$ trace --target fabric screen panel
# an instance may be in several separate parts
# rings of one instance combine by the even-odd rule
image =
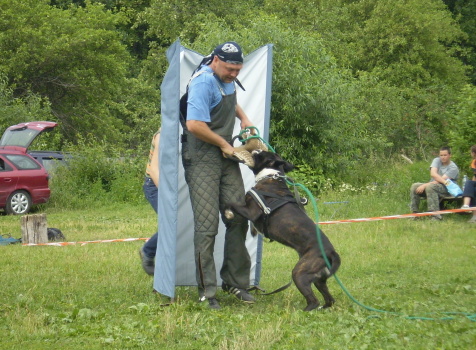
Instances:
[[[179,143],[179,126],[174,116],[178,121],[180,92],[180,80],[176,78],[180,76],[180,60],[181,46],[177,40],[167,51],[169,66],[161,86],[161,135],[159,147],[159,172],[158,201],[158,230],[159,234],[156,255],[153,286],[156,291],[173,298],[175,293],[176,245],[176,239],[178,220],[177,213],[179,209],[178,197]]]
[[[175,286],[196,286],[193,238],[193,215],[181,160],[181,153],[180,135],[182,131],[179,119],[179,98],[184,94],[191,75],[204,56],[183,47],[178,40],[167,51],[169,66],[161,86],[162,126],[159,155],[160,178],[159,185],[158,222],[159,232],[153,288],[160,293],[173,298],[175,294]],[[246,56],[244,66],[238,77],[247,91],[243,91],[237,86],[238,102],[259,130],[263,138],[267,139],[269,127],[269,116],[271,95],[272,55],[272,45],[266,45]],[[254,237],[248,232],[246,244],[252,260],[252,268],[250,276],[250,285],[258,285],[261,268],[261,258],[262,240],[260,236]],[[222,285],[219,273],[223,259],[224,237],[225,227],[221,222],[215,244],[215,258],[218,284]],[[254,175],[246,166],[240,165],[246,190],[254,186]],[[239,120],[236,121],[234,135],[238,134],[240,130]]]

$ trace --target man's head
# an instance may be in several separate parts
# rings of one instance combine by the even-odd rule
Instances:
[[[210,66],[218,77],[225,83],[229,83],[235,80],[239,73],[242,67],[243,63],[243,54],[240,46],[235,42],[227,42],[217,46],[212,53],[213,57],[213,61],[211,62]]]
[[[220,60],[227,63],[239,65],[239,64],[243,64],[243,55],[241,47],[235,42],[227,42],[217,46],[213,51],[213,55],[217,56]]]
[[[447,165],[450,163],[451,157],[451,150],[450,148],[445,146],[446,147],[441,147],[439,153],[439,157],[443,165]]]
[[[471,156],[474,158],[476,158],[476,145],[473,145],[471,148]]]

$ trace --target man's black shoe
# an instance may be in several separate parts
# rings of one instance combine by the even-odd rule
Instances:
[[[221,309],[220,305],[217,299],[215,298],[210,298],[208,299],[209,307],[209,308],[214,309]]]
[[[201,296],[199,299],[199,301],[200,303],[206,300],[208,300],[208,307],[212,309],[221,309],[220,305],[217,299],[213,297],[209,298],[204,297],[206,296]]]
[[[147,274],[152,276],[154,275],[155,265],[155,260],[152,258],[147,257],[144,253],[142,248],[139,249],[139,253],[141,260],[142,266],[144,270]]]
[[[230,286],[223,282],[222,284],[222,288],[224,291],[234,295],[240,300],[246,303],[254,303],[255,301],[254,297],[250,294],[244,289],[234,287]]]

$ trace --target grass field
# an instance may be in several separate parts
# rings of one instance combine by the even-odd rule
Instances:
[[[162,306],[168,299],[152,292],[152,279],[142,271],[137,252],[143,241],[63,246],[29,247],[18,245],[0,246],[0,349],[359,349],[476,349],[476,323],[467,316],[476,314],[476,225],[467,224],[468,215],[447,214],[442,222],[404,219],[346,224],[321,225],[342,257],[342,263],[338,276],[349,293],[360,303],[386,312],[371,311],[353,301],[332,278],[328,284],[337,302],[333,308],[323,311],[303,312],[304,299],[294,286],[273,296],[258,296],[255,305],[243,305],[231,296],[218,292],[222,310],[211,310],[198,302],[195,287],[176,287],[176,303],[170,306]],[[81,211],[62,211],[45,208],[49,227],[61,228],[68,241],[147,237],[155,231],[156,220],[150,207],[146,204],[137,206],[99,207]],[[324,221],[409,213],[407,203],[391,200],[391,196],[344,195],[335,193],[319,199],[319,220]],[[295,252],[275,242],[265,242],[261,287],[272,290],[288,282],[297,257]],[[1,233],[21,237],[20,218],[2,215],[0,219]],[[349,203],[323,204],[335,200]]]

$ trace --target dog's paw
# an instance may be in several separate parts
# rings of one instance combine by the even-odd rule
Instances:
[[[232,210],[230,209],[226,209],[224,214],[227,219],[230,220],[234,219],[234,214]]]

